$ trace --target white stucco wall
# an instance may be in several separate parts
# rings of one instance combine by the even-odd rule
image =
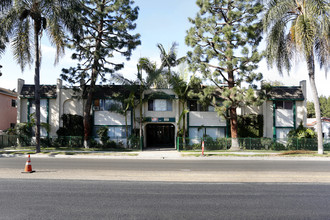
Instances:
[[[294,125],[293,114],[293,110],[291,109],[276,109],[275,112],[276,117],[275,119],[275,123],[277,127],[293,127]]]
[[[50,129],[50,136],[56,136],[56,132],[59,128],[59,122],[58,117],[59,119],[59,108],[57,104],[56,99],[50,99],[49,102],[49,122],[51,126]]]
[[[296,101],[296,127],[298,127],[301,121],[303,122],[303,126],[306,127],[307,125],[307,113],[306,102],[304,101]]]
[[[264,137],[272,138],[273,136],[273,102],[271,101],[266,101],[262,106],[263,110],[264,126]]]
[[[20,118],[17,119],[20,120],[16,122],[19,123],[27,122],[28,114],[28,109],[27,104],[28,100],[26,99],[19,99],[20,103],[20,109],[19,114],[20,112]]]
[[[226,126],[226,122],[225,119],[219,116],[218,116],[216,112],[202,112],[192,111],[190,112],[189,113],[189,126],[202,126],[200,125],[209,126]]]
[[[94,125],[125,125],[125,116],[121,114],[115,112],[105,111],[95,111],[94,114]],[[127,125],[131,125],[131,114],[132,113],[128,112],[127,117]]]

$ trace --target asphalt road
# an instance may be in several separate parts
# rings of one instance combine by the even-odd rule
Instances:
[[[95,180],[126,181],[155,181],[178,182],[196,182],[231,183],[235,182],[240,183],[244,182],[277,183],[330,183],[330,161],[320,161],[258,160],[232,160],[165,160],[103,159],[39,158],[32,158],[32,168],[37,172],[30,174],[22,174],[25,164],[26,158],[19,157],[3,158],[0,158],[0,179],[48,179]]]
[[[180,170],[187,171],[205,171],[212,172],[216,171],[237,172],[247,171],[258,172],[309,172],[330,172],[330,161],[313,161],[265,160],[231,160],[167,160],[146,160],[124,159],[96,159],[48,158],[32,158],[31,159],[33,167],[36,170],[50,169],[67,170],[98,170],[133,171],[176,171]],[[0,168],[23,169],[26,161],[26,158],[19,157],[3,158],[0,157]]]
[[[153,182],[101,181],[47,180],[32,180],[0,179],[0,219],[125,219],[330,219],[330,184],[272,184],[250,183],[223,184],[215,183],[175,183]]]

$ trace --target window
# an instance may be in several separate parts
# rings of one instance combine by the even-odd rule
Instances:
[[[215,110],[214,106],[210,105],[208,106],[204,106],[196,102],[198,101],[194,100],[190,100],[189,103],[189,110],[192,111],[199,111],[214,112]]]
[[[225,137],[225,128],[223,127],[210,127],[200,128],[193,127],[195,128],[189,128],[189,137],[194,139],[198,139],[204,137],[202,136],[207,135],[210,137],[214,139],[219,138]]]
[[[17,124],[13,123],[10,123],[10,128],[15,128],[15,125]]]
[[[110,139],[113,138],[122,138],[126,137],[126,132],[125,127],[109,127],[108,136],[109,134]],[[130,129],[127,130],[130,131]]]
[[[291,101],[276,101],[275,104],[275,108],[278,109],[285,109],[289,110],[293,108],[293,102]]]
[[[100,100],[94,100],[94,106],[99,106],[99,110],[104,111],[109,111],[122,110],[122,103],[120,101],[108,99],[102,99]]]
[[[12,99],[11,101],[11,105],[12,107],[16,107],[16,100]]]
[[[157,99],[153,100],[148,100],[148,111],[172,111],[172,100],[164,99]]]
[[[189,107],[190,111],[197,111],[198,107],[197,106],[197,101],[196,100],[192,100],[190,101],[189,102]]]

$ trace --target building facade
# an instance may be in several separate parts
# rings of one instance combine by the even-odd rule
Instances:
[[[8,89],[0,88],[0,130],[2,131],[15,126],[17,118],[17,110],[16,105],[17,93],[9,90]]]
[[[174,148],[176,144],[176,140],[179,130],[182,126],[182,121],[180,117],[183,110],[179,102],[177,95],[170,89],[150,89],[142,93],[141,99],[138,91],[138,87],[132,89],[126,86],[114,85],[107,86],[97,86],[93,98],[93,106],[91,112],[92,118],[93,132],[90,136],[96,136],[96,132],[99,128],[104,126],[108,127],[108,134],[112,140],[126,142],[126,138],[133,133],[137,134],[140,127],[140,120],[142,123],[143,142],[145,148],[158,147],[167,147]],[[285,137],[289,130],[297,127],[301,121],[306,126],[306,82],[302,81],[299,86],[291,87],[274,87],[269,94],[269,99],[260,106],[256,107],[252,107],[244,106],[238,109],[238,115],[255,114],[263,115],[264,120],[263,129],[264,137],[275,138],[280,138]],[[61,117],[64,114],[83,115],[85,100],[81,90],[63,87],[61,80],[58,80],[56,85],[41,85],[41,121],[50,124],[50,132],[43,130],[41,136],[56,136],[56,132],[63,124]],[[190,109],[186,116],[186,128],[187,134],[191,139],[203,137],[207,135],[213,138],[225,137],[229,137],[229,123],[215,112],[214,107],[210,106],[206,108],[199,105],[197,100],[189,100],[184,107]],[[34,85],[25,85],[23,80],[19,79],[18,84],[19,97],[18,98],[18,113],[17,122],[28,122],[34,110]],[[123,102],[120,96],[128,98],[133,93],[135,98],[134,104],[129,106]],[[139,100],[144,100],[140,107]],[[142,120],[139,119],[142,114]]]

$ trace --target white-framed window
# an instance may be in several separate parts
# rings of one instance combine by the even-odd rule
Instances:
[[[148,100],[148,111],[172,111],[172,100],[168,99],[156,99],[152,100]]]

